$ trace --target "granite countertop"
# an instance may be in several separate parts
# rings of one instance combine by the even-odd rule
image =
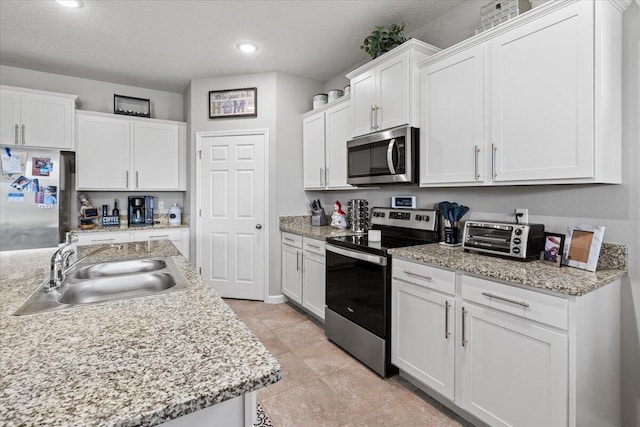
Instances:
[[[311,215],[306,215],[304,216],[284,216],[280,217],[279,227],[281,231],[287,232],[320,240],[325,240],[330,237],[335,237],[356,234],[347,229],[340,229],[329,226],[311,226]]]
[[[46,277],[53,249],[1,252],[0,290],[2,303],[0,307],[0,390],[0,418],[5,425],[70,425],[133,426],[158,424],[277,382],[281,375],[280,365],[218,295],[200,279],[193,268],[169,241],[123,243],[123,249],[103,252],[86,261],[110,260],[170,256],[190,284],[187,289],[164,294],[74,308],[62,311],[24,316],[12,315]]]
[[[138,226],[130,227],[126,224],[128,220],[126,215],[120,217],[120,225],[103,227],[99,220],[94,228],[88,229],[82,229],[78,228],[69,230],[74,233],[89,233],[102,232],[127,231],[169,229],[177,228],[178,229],[189,228],[188,215],[183,215],[183,223],[179,225],[169,225],[169,220],[168,215],[162,214],[153,217],[156,224],[147,226]]]
[[[537,261],[524,262],[495,257],[469,252],[464,252],[460,247],[452,248],[437,244],[432,244],[392,249],[388,251],[396,258],[401,258],[468,273],[484,277],[488,279],[496,279],[512,283],[574,296],[581,296],[627,275],[627,247],[623,245],[604,243],[596,273],[565,266],[558,267]]]

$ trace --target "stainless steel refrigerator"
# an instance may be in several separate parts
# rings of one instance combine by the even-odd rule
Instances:
[[[75,154],[71,152],[64,152],[52,150],[7,147],[1,146],[0,203],[0,251],[53,247],[64,241],[66,232],[69,231],[71,215],[71,201],[74,196]]]

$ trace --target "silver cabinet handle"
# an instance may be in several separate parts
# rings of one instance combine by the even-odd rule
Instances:
[[[323,186],[325,185],[325,180],[323,174],[324,169],[321,167],[319,168],[320,180],[320,185]]]
[[[170,236],[168,235],[153,235],[149,236],[149,238],[167,238]]]
[[[429,276],[421,275],[405,270],[403,272],[408,275],[411,276],[420,278],[431,281],[433,279],[432,276]]]
[[[17,124],[15,124],[15,137],[14,142],[15,140],[15,145],[19,145],[19,125]]]
[[[374,123],[375,106],[373,105],[371,106],[370,121],[370,126],[371,130],[375,130]]]
[[[26,143],[26,131],[25,133],[26,128],[24,124],[22,126],[22,145],[25,145]]]
[[[297,265],[296,271],[300,271],[300,252],[298,251],[296,251],[296,255]]]
[[[292,242],[296,243],[295,242],[295,240],[287,237],[284,237],[284,240]]]
[[[489,292],[482,292],[482,295],[487,297],[490,298],[496,299],[507,302],[524,307],[526,308],[530,306],[526,301],[518,301],[507,298],[493,294]]]
[[[129,185],[129,171],[126,171],[126,186],[128,189]]]
[[[474,162],[475,180],[478,180],[480,177],[480,175],[478,171],[478,160],[480,149],[477,144],[474,147],[475,155]]]
[[[450,303],[447,301],[445,301],[445,339],[447,339],[450,337],[451,333],[450,333],[448,328],[449,322],[449,311]]]
[[[396,174],[395,166],[393,163],[393,151],[396,143],[396,139],[394,138],[390,140],[390,141],[387,148],[387,165],[391,174],[394,175]]]
[[[325,169],[325,186],[328,186],[329,184],[329,177],[328,179],[329,168],[325,168],[324,171]]]
[[[383,256],[379,256],[358,251],[352,250],[348,250],[330,245],[325,246],[326,251],[332,252],[346,257],[356,259],[374,264],[381,266],[387,266],[387,258]]]
[[[497,146],[494,144],[492,144],[492,175],[494,179],[497,177],[496,168],[496,158]]]
[[[467,311],[463,306],[462,309],[462,326],[461,324],[462,330],[462,338],[461,343],[462,347],[465,347],[468,342],[465,335],[466,335],[465,328],[465,319]]]
[[[137,170],[136,172],[136,188],[140,187],[139,186],[139,175]]]
[[[256,224],[255,228],[259,230],[262,229],[263,225],[262,227],[262,224],[258,224],[260,223]]]
[[[112,241],[116,240],[113,238],[109,238],[111,239],[92,239],[91,242],[103,242]]]
[[[379,129],[378,120],[378,110],[380,110],[380,107],[376,105],[375,104],[374,112],[375,110],[374,117],[374,128],[375,130]]]
[[[301,254],[302,261],[301,264],[301,273],[304,274],[305,268],[305,255],[303,251]]]
[[[307,244],[307,246],[317,249],[321,249],[319,246],[311,244]]]

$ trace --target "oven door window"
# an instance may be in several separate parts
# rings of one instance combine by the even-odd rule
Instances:
[[[512,232],[511,228],[506,230],[493,228],[470,226],[468,233],[469,237],[466,245],[475,247],[488,249],[499,252],[510,253]]]
[[[405,159],[405,137],[398,137],[392,139],[380,141],[348,148],[348,173],[350,178],[403,174],[406,172]]]
[[[326,286],[326,305],[334,311],[380,337],[385,339],[385,292],[387,267],[337,254],[329,250],[325,253],[327,257]]]

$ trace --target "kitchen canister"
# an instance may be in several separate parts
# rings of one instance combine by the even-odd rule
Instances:
[[[177,202],[176,204],[175,202],[173,206],[169,208],[169,225],[175,226],[177,225],[181,225],[181,215],[182,209],[178,206]]]
[[[344,96],[349,96],[350,94],[350,89],[351,91],[350,85],[348,85],[344,87],[344,91],[343,92]]]
[[[328,92],[328,102],[332,102],[343,96],[343,91],[339,89],[333,89],[329,91]]]
[[[328,95],[323,93],[320,94],[317,94],[313,96],[313,108],[314,110],[328,103]]]

